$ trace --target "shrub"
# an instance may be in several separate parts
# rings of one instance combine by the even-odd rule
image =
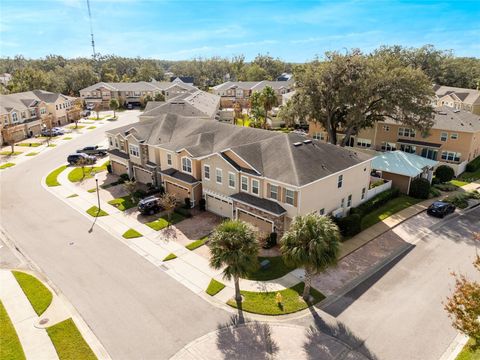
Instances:
[[[354,213],[342,218],[333,218],[339,228],[340,231],[343,236],[349,237],[353,236],[357,234],[361,231],[361,221],[362,217],[358,213]]]
[[[465,193],[460,193],[462,194],[458,194],[446,197],[443,201],[453,204],[457,207],[463,209],[467,207],[468,207],[468,195]]]
[[[199,207],[201,211],[205,211],[206,209],[206,200],[202,198],[203,199],[200,199],[199,203]]]
[[[141,199],[147,196],[147,192],[141,189],[139,189],[134,191],[133,196],[137,199]]]
[[[455,174],[454,169],[447,165],[441,165],[436,169],[434,173],[436,178],[442,183],[448,182],[454,178]]]
[[[109,162],[106,166],[108,173],[112,173],[112,167],[110,163]]]
[[[447,183],[443,184],[440,184],[434,185],[434,189],[435,188],[439,190],[448,192],[457,190],[459,187],[453,184]]]
[[[386,182],[382,179],[380,180],[378,180],[372,183],[371,182],[370,189],[372,189],[379,186],[383,185]]]
[[[431,187],[430,189],[430,193],[429,197],[431,198],[440,196],[441,194],[439,190],[435,187]]]
[[[390,189],[383,192],[377,195],[373,198],[363,203],[357,207],[350,210],[350,215],[357,214],[361,217],[378,208],[386,203],[392,199],[398,197],[400,193],[398,189],[394,188],[395,189]]]
[[[187,218],[193,217],[192,216],[190,210],[190,208],[179,208],[175,209],[175,212]]]
[[[186,209],[190,209],[191,207],[191,201],[189,197],[186,197],[184,200],[185,207]]]
[[[125,181],[129,181],[130,179],[128,174],[126,173],[120,175],[120,179],[124,181],[125,183]]]
[[[269,249],[275,246],[277,243],[278,234],[275,232],[273,232],[269,234],[269,235],[265,240],[263,245],[261,246],[265,249]]]
[[[469,172],[474,172],[479,169],[480,169],[480,156],[478,156],[478,157],[468,163],[466,167],[466,171]]]
[[[421,178],[417,178],[411,181],[409,195],[415,198],[424,199],[428,199],[430,192],[430,183],[427,179]]]

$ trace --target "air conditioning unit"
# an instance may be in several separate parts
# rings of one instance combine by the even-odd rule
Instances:
[[[343,208],[339,208],[333,211],[332,212],[332,216],[336,217],[337,218],[343,217],[344,213],[344,209]]]

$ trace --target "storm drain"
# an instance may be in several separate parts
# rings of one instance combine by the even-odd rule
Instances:
[[[41,319],[39,322],[40,325],[43,325],[49,322],[49,319],[47,318],[43,318],[45,319]]]

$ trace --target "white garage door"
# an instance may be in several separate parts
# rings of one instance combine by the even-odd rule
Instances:
[[[222,199],[214,197],[210,195],[206,195],[206,206],[207,210],[223,217],[231,218],[232,214],[232,203]]]

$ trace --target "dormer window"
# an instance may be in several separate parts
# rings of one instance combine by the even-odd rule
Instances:
[[[137,157],[141,156],[139,154],[139,147],[136,145],[129,144],[129,151],[130,155]]]
[[[184,157],[182,159],[182,170],[183,172],[191,174],[192,172],[192,162],[190,158]]]

